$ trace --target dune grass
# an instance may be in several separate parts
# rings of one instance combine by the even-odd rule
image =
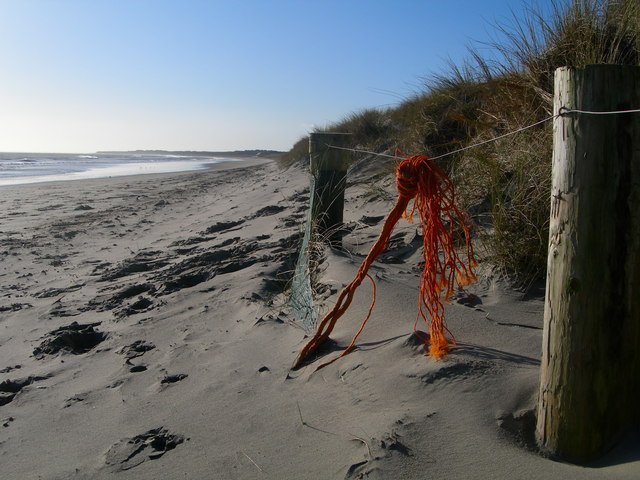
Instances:
[[[351,114],[319,131],[348,132],[352,134],[354,148],[391,154],[398,148],[407,154],[441,155],[512,131],[549,117],[552,112],[554,71],[561,66],[581,67],[590,64],[615,64],[640,65],[640,0],[554,0],[548,8],[529,7],[526,16],[495,25],[493,41],[470,48],[467,61],[459,65],[451,64],[447,71],[426,77],[423,91],[392,108],[369,109]],[[552,128],[550,121],[513,136],[450,156],[438,161],[454,178],[460,198],[477,223],[476,236],[482,243],[485,258],[523,286],[544,278],[546,271],[551,173]],[[300,139],[282,159],[283,164],[307,160],[308,143],[305,137]],[[390,161],[373,157],[367,161]]]

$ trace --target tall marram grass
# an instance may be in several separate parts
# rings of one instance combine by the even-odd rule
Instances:
[[[492,42],[482,45],[483,49],[490,48],[489,55],[484,56],[479,48],[471,48],[466,63],[450,65],[449,70],[426,78],[424,90],[395,107],[383,110],[371,109],[352,114],[326,127],[324,131],[351,132],[354,147],[391,154],[397,147],[407,154],[441,155],[518,129],[548,117],[552,108],[554,71],[561,66],[581,67],[590,64],[615,64],[640,65],[640,0],[552,0],[550,6],[527,7],[527,14],[496,26]],[[502,140],[465,151],[438,161],[454,178],[460,198],[478,224],[477,235],[482,243],[485,260],[490,261],[523,285],[544,277],[547,253],[552,144],[551,121]],[[284,159],[288,163],[307,158],[307,138],[301,138]]]

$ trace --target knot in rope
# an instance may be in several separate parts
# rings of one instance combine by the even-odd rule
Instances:
[[[400,196],[411,199],[415,197],[418,191],[419,162],[413,159],[422,159],[427,160],[427,157],[416,156],[402,160],[398,165],[396,169],[396,186]]]

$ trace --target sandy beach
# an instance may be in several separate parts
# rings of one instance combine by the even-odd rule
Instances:
[[[300,166],[282,170],[271,160],[255,159],[218,165],[204,171],[0,187],[0,473],[3,479],[430,479],[640,479],[640,435],[630,436],[592,466],[577,466],[547,459],[536,453],[532,436],[538,383],[544,298],[516,292],[486,265],[479,265],[479,281],[446,305],[447,322],[458,344],[442,362],[428,358],[412,336],[417,300],[421,238],[417,225],[403,222],[393,236],[389,251],[372,268],[378,289],[376,307],[355,351],[316,373],[314,364],[293,372],[289,370],[305,340],[305,331],[294,321],[284,292],[298,254],[309,198],[308,174]],[[362,163],[350,172],[344,214],[350,232],[344,239],[346,252],[325,248],[317,277],[322,286],[316,302],[322,314],[332,306],[338,291],[351,280],[395,198],[392,176],[372,178],[372,169]],[[369,307],[371,291],[365,283],[332,335],[336,348],[347,346]]]

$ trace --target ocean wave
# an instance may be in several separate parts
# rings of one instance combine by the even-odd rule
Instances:
[[[121,176],[176,172],[200,170],[217,161],[210,161],[199,159],[197,160],[149,161],[143,162],[119,163],[96,165],[91,162],[81,162],[83,165],[75,165],[73,170],[68,170],[71,165],[58,165],[57,168],[46,171],[42,169],[28,173],[26,168],[21,169],[5,170],[0,165],[0,171],[6,170],[0,179],[0,187],[4,186],[57,181],[92,179]],[[76,170],[79,166],[80,170]]]

